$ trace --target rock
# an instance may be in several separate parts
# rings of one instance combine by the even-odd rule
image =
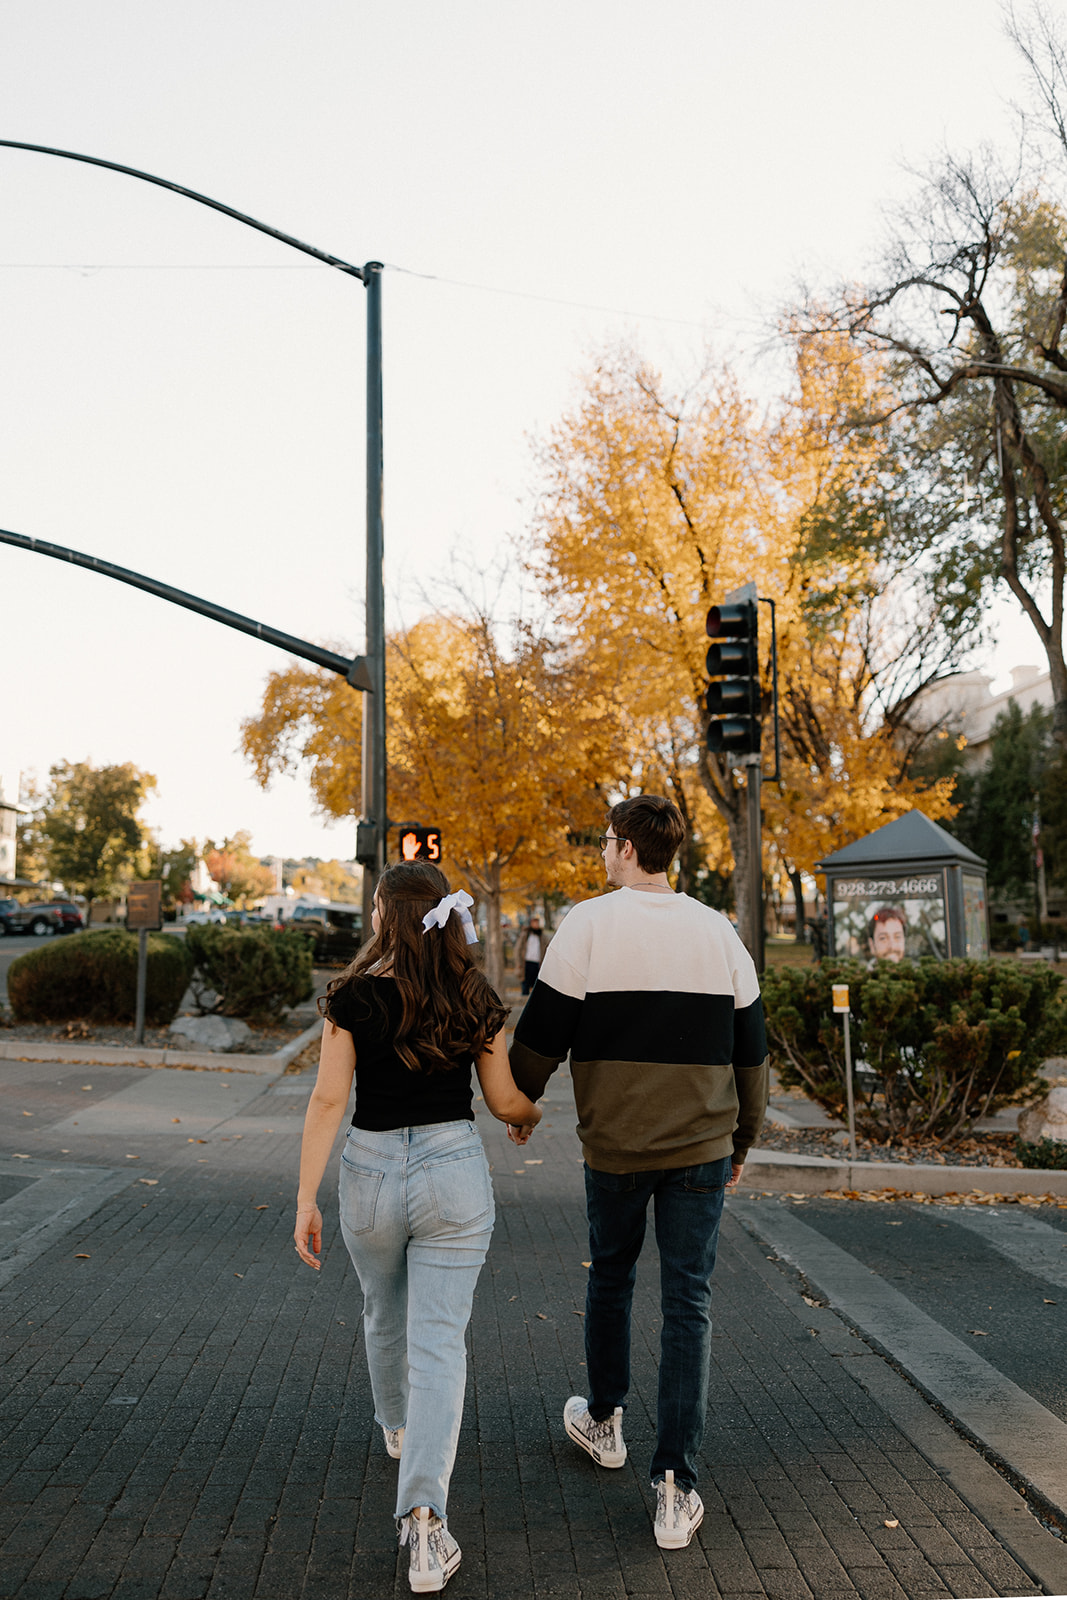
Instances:
[[[179,1042],[206,1051],[228,1052],[238,1048],[253,1035],[249,1025],[240,1019],[209,1015],[196,1017],[180,1017],[171,1023],[168,1032]]]
[[[1053,1087],[1045,1098],[1019,1114],[1019,1133],[1021,1138],[1030,1143],[1037,1143],[1044,1138],[1067,1143],[1067,1087]]]

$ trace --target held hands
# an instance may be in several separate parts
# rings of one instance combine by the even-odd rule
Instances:
[[[301,1259],[316,1270],[320,1270],[321,1264],[317,1257],[321,1249],[323,1218],[317,1204],[298,1205],[294,1237],[295,1247]]]
[[[510,1140],[517,1145],[521,1146],[526,1144],[535,1128],[542,1118],[543,1113],[539,1105],[534,1103],[532,1107],[534,1115],[528,1120],[517,1124],[507,1123],[507,1133]]]

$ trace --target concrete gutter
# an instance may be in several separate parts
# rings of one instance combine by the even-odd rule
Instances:
[[[749,1152],[740,1189],[767,1192],[791,1192],[810,1196],[835,1191],[872,1192],[886,1189],[934,1195],[981,1193],[1067,1196],[1067,1171],[1013,1167],[966,1167],[885,1162],[853,1162],[832,1157],[813,1157],[755,1148]]]
[[[208,1052],[185,1049],[178,1046],[159,1048],[114,1047],[68,1044],[56,1041],[0,1040],[0,1060],[29,1060],[91,1065],[119,1065],[158,1068],[162,1067],[247,1073],[273,1077],[282,1074],[299,1053],[320,1036],[322,1021],[318,1019],[299,1035],[279,1050],[269,1055],[253,1055],[236,1052]]]

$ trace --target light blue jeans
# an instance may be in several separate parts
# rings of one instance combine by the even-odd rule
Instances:
[[[488,1249],[495,1215],[488,1163],[475,1123],[467,1120],[375,1132],[351,1127],[341,1159],[339,1189],[340,1228],[363,1289],[365,1340],[377,1423],[387,1429],[406,1428],[399,1473],[396,1517],[424,1504],[444,1519],[462,1416],[466,1375],[465,1337],[476,1283]]]

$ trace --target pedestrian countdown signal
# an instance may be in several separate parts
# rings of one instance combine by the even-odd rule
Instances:
[[[401,827],[399,839],[400,857],[402,861],[427,860],[437,863],[441,858],[441,837],[439,829],[414,826]]]

